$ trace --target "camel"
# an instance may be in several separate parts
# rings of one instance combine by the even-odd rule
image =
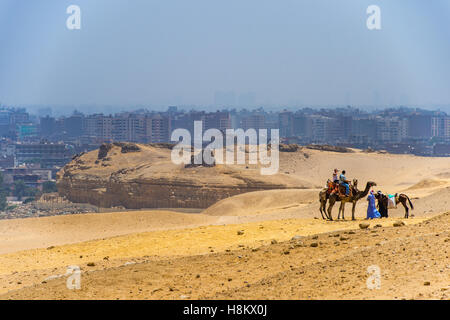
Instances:
[[[324,189],[320,191],[319,195],[320,207],[319,209],[322,216],[322,219],[326,220],[327,219],[331,220],[330,219],[326,210],[326,205],[330,195],[331,191],[331,189],[334,189],[334,183],[329,180],[328,179],[327,185],[328,183],[328,188],[324,188]],[[350,186],[351,190],[353,194],[356,194],[357,190],[357,185],[358,181],[359,180],[355,179],[353,181],[353,185]],[[340,210],[341,212],[342,205],[341,203],[341,207]]]
[[[346,197],[342,197],[338,194],[331,194],[329,197],[328,216],[329,220],[333,221],[332,216],[332,209],[335,203],[339,201],[342,203],[339,210],[338,220],[342,211],[342,217],[345,221],[344,212],[346,202],[352,202],[353,206],[352,207],[352,220],[356,220],[355,217],[355,212],[356,204],[360,199],[365,197],[373,186],[377,186],[375,182],[368,181],[364,190],[365,191],[359,191],[355,186],[353,192],[350,196]],[[357,184],[357,180],[354,180],[354,184]]]

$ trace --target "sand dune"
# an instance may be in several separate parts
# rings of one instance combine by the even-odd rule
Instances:
[[[448,170],[447,172],[443,172],[436,174],[436,177],[446,179],[450,179],[450,173]]]
[[[442,180],[432,179],[424,179],[422,180],[416,184],[408,188],[407,190],[411,190],[424,189],[435,188],[440,187],[444,185],[448,184],[448,182]]]
[[[286,153],[280,160],[280,172],[298,177],[315,185],[325,186],[326,179],[331,179],[332,171],[335,168],[347,171],[347,179],[358,178],[360,188],[364,187],[367,181],[374,181],[378,184],[377,188],[383,190],[395,190],[402,191],[424,179],[432,178],[440,174],[449,174],[449,158],[441,158],[419,157],[411,155],[401,155],[369,153],[369,154],[356,150],[356,152],[351,154],[330,152],[313,150],[304,150],[294,153]]]
[[[273,190],[252,192],[239,195],[222,200],[218,202],[202,212],[203,214],[217,216],[242,216],[263,214],[272,213],[277,210],[296,209],[304,207],[304,205],[312,203],[317,201],[317,196],[318,190],[307,190],[289,189],[287,190]]]

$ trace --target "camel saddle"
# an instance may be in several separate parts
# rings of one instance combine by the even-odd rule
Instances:
[[[349,183],[350,192],[349,196],[346,196],[345,194],[345,190],[346,192],[345,186],[338,184],[340,183],[335,183],[329,180],[328,183],[328,189],[327,191],[328,195],[334,194],[338,194],[340,198],[341,199],[353,196],[353,191],[354,187]]]
[[[338,186],[338,193],[341,200],[348,197],[352,197],[353,195],[353,188],[352,184],[349,183],[349,194],[350,195],[346,196],[346,190],[345,186],[341,185]]]

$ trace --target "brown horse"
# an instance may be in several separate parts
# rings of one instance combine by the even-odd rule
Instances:
[[[411,208],[411,210],[414,210],[414,207],[409,197],[405,194],[396,194],[395,197],[396,204],[401,203],[405,209],[405,218],[408,219],[409,217],[409,209],[407,205],[407,201],[408,202]]]

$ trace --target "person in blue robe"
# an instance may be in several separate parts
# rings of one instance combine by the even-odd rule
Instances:
[[[373,191],[370,191],[370,193],[367,199],[368,203],[367,215],[367,219],[371,219],[380,218],[381,216],[381,215],[377,209],[376,207],[375,196]]]

